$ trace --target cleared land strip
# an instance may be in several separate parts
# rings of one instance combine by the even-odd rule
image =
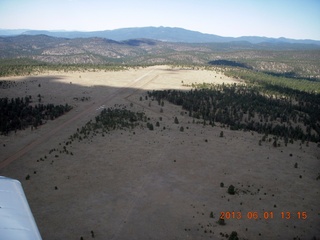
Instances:
[[[76,121],[83,116],[93,111],[98,107],[105,103],[109,102],[116,97],[125,93],[128,93],[124,96],[130,95],[132,91],[136,91],[133,88],[139,87],[139,82],[144,80],[144,78],[148,77],[154,70],[154,68],[148,72],[131,82],[127,85],[118,89],[114,92],[105,98],[99,100],[94,103],[89,107],[75,116],[67,120],[66,121],[50,131],[46,133],[34,141],[31,142],[22,148],[14,154],[0,162],[0,169],[1,169],[7,166],[12,162],[17,159],[21,157],[36,147],[40,145],[51,137],[55,134],[68,126],[72,123]],[[150,81],[148,82],[152,81],[153,77]]]
[[[171,118],[167,115],[163,113],[159,113],[158,111],[153,110],[153,109],[142,104],[137,101],[135,101],[129,98],[133,95],[138,91],[139,91],[139,89],[142,89],[147,86],[151,82],[159,77],[159,75],[157,75],[142,85],[139,86],[139,88],[135,87],[134,91],[133,91],[124,98],[124,99],[141,107],[148,110],[149,111],[153,112],[161,116],[163,116],[167,118],[168,119],[170,119]]]

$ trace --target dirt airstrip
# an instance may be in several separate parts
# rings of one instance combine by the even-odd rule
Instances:
[[[16,82],[14,87],[0,90],[0,97],[24,97],[30,94],[34,100],[40,93],[42,103],[67,104],[74,106],[71,111],[55,120],[48,122],[35,130],[28,129],[0,137],[0,175],[15,178],[21,181],[43,239],[93,239],[132,239],[227,239],[232,231],[236,231],[240,239],[320,239],[320,180],[315,180],[320,173],[319,149],[315,143],[304,144],[296,143],[275,148],[268,142],[258,143],[262,136],[254,132],[233,131],[217,126],[213,127],[195,123],[181,108],[166,102],[161,106],[155,101],[145,99],[146,91],[156,89],[191,89],[184,85],[197,82],[232,83],[236,81],[213,71],[173,68],[169,66],[155,66],[116,72],[94,71],[78,72],[50,72],[35,76],[0,78]],[[68,138],[105,107],[114,107],[116,103],[134,111],[143,111],[155,127],[153,131],[140,126],[132,130],[114,130],[103,136],[98,135],[89,140],[74,142],[70,148],[74,155],[62,153],[48,154],[54,148],[61,150]],[[217,223],[221,213],[231,214],[222,226]],[[232,184],[237,190],[235,195],[227,194],[227,188]],[[180,124],[173,123],[176,116]],[[161,125],[156,127],[156,121]],[[185,131],[180,131],[182,125]]]

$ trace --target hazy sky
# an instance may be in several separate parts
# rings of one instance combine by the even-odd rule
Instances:
[[[320,0],[0,0],[0,28],[5,29],[64,30],[79,30],[83,31],[106,30],[129,27],[159,26],[174,27],[180,27],[192,30],[224,36],[252,36],[283,37],[299,39],[311,39],[320,40]]]

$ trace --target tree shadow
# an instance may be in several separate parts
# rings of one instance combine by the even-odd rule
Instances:
[[[133,39],[129,40],[123,41],[123,43],[128,45],[131,46],[140,46],[146,44],[144,45],[148,45],[152,46],[156,45],[156,42],[152,40],[146,39]]]
[[[54,105],[59,107],[66,106],[73,108],[63,113],[63,115],[80,115],[85,116],[90,112],[91,117],[98,114],[105,108],[110,107],[114,107],[114,103],[121,102],[122,104],[127,102],[127,107],[131,103],[144,108],[149,108],[142,103],[139,97],[132,101],[129,97],[133,95],[142,96],[143,101],[145,101],[148,90],[142,88],[145,84],[134,81],[118,86],[103,85],[103,80],[90,84],[89,76],[81,78],[81,71],[78,76],[71,77],[62,75],[44,76],[30,76],[22,77],[16,80],[7,80],[11,77],[0,78],[0,98],[8,98],[7,102],[15,101],[19,102],[20,108],[15,108],[17,112],[14,115],[18,126],[22,121],[25,125],[16,128],[16,130],[10,128],[4,135],[10,134],[16,131],[23,131],[27,129],[31,129],[44,126],[49,121],[54,121],[62,116],[49,117],[52,115],[47,112],[48,105]],[[6,106],[0,104],[0,112],[6,112],[1,108]],[[34,126],[29,123],[34,123],[35,119],[38,119]],[[29,121],[23,119],[24,115]],[[27,102],[27,104],[21,104],[21,102]],[[28,114],[25,114],[26,110],[28,110]],[[36,115],[31,116],[32,112]],[[37,111],[33,111],[36,107]],[[159,112],[160,115],[164,115]]]
[[[282,72],[284,73],[278,72],[264,71],[263,73],[277,77],[293,78],[294,79],[301,80],[305,80],[313,82],[319,82],[320,80],[320,79],[318,79],[314,77],[302,77],[297,74],[293,71],[287,72]]]
[[[234,61],[221,59],[222,60],[217,60],[209,61],[208,64],[213,65],[219,66],[223,66],[238,67],[248,69],[252,69],[252,67],[247,65],[247,64],[242,63]]]

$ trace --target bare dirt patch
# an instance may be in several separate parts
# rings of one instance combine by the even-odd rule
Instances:
[[[11,97],[42,94],[44,102],[62,104],[67,103],[75,107],[69,113],[34,130],[27,130],[0,137],[1,143],[0,175],[19,179],[22,183],[43,239],[90,239],[93,231],[96,239],[226,239],[226,235],[236,230],[240,239],[284,239],[320,237],[319,216],[320,180],[316,180],[319,173],[319,150],[314,143],[300,146],[298,142],[276,148],[272,147],[272,142],[259,145],[260,134],[249,132],[235,131],[193,123],[181,108],[165,102],[163,107],[155,101],[145,98],[147,89],[190,89],[182,85],[197,82],[231,83],[236,82],[213,71],[199,70],[183,70],[166,66],[153,67],[119,72],[93,72],[53,73],[33,77],[5,78],[12,81],[26,82],[14,88],[0,90],[1,97]],[[105,107],[112,107],[116,104],[121,104],[133,111],[144,111],[155,127],[152,132],[146,127],[138,127],[132,130],[117,130],[79,142],[75,141],[68,148],[74,155],[57,152],[48,154],[53,147],[62,150],[69,136],[95,116]],[[241,212],[241,219],[234,218],[226,219],[223,226],[217,223],[221,212]],[[227,191],[230,184],[236,187],[236,195],[229,195]],[[14,155],[31,144],[34,144],[20,155]],[[258,219],[249,219],[251,213],[258,213]],[[308,219],[302,219],[302,212],[306,212]],[[11,156],[15,160],[3,164]],[[180,124],[173,123],[176,116]],[[265,211],[270,214],[268,219],[264,215]],[[29,174],[30,180],[24,179]],[[289,211],[290,219],[286,218]],[[293,167],[298,162],[298,168]]]

